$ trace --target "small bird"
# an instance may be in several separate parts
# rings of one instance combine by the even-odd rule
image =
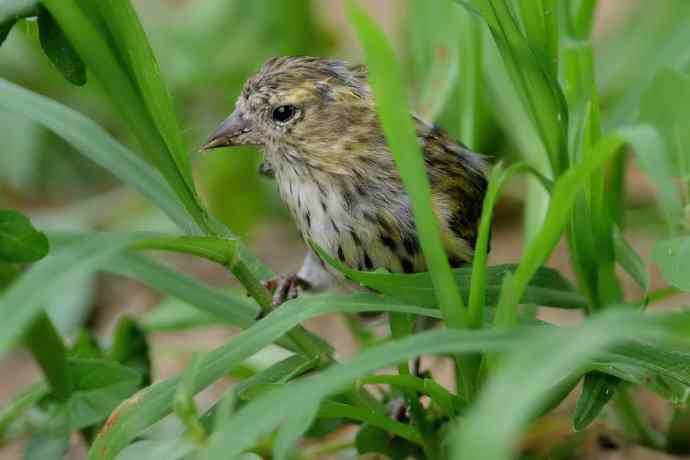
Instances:
[[[330,255],[353,269],[369,271],[384,268],[390,272],[409,273],[425,271],[427,267],[421,249],[410,203],[380,125],[365,66],[316,57],[275,57],[266,62],[257,75],[246,82],[233,112],[209,138],[203,150],[228,146],[253,145],[263,147],[265,157],[258,172],[276,179],[280,195],[286,203],[303,238],[315,242]],[[417,138],[423,153],[432,194],[434,212],[440,225],[442,242],[451,266],[458,267],[472,259],[484,195],[487,187],[485,159],[454,140],[439,128],[412,115],[415,123]],[[267,287],[274,290],[273,306],[297,295],[297,288],[319,290],[329,287],[338,276],[310,249],[299,272],[267,281]]]

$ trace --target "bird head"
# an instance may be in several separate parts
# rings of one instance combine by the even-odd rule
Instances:
[[[264,146],[266,152],[271,153],[273,162],[284,160],[301,161],[305,164],[327,169],[342,167],[348,156],[355,155],[373,144],[384,142],[367,80],[365,67],[351,65],[346,62],[312,57],[276,57],[265,63],[259,73],[247,81],[236,103],[234,111],[209,138],[204,150],[227,146],[254,145]]]

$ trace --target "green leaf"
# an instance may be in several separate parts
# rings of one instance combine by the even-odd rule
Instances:
[[[319,410],[319,403],[314,404],[304,404],[299,412],[287,412],[287,416],[286,423],[282,425],[276,434],[272,452],[272,457],[276,460],[287,460],[294,447],[295,443],[299,438],[312,424]]]
[[[192,358],[191,363],[184,372],[175,393],[173,403],[174,411],[176,415],[184,425],[193,439],[200,443],[204,442],[207,436],[206,432],[199,420],[197,407],[194,399],[196,383],[203,357],[203,354],[197,354]]]
[[[577,402],[574,416],[573,417],[573,427],[575,431],[581,431],[591,424],[601,412],[605,406],[615,394],[615,390],[621,382],[619,378],[609,375],[597,372],[590,372],[584,377],[582,392]]]
[[[49,428],[45,428],[33,433],[24,451],[23,460],[50,460],[63,459],[68,452],[70,444],[70,435],[68,427],[66,425],[62,427],[52,426]],[[64,416],[60,415],[58,420],[62,420]]]
[[[27,118],[54,132],[95,163],[108,170],[125,183],[133,186],[167,215],[182,229],[187,233],[202,234],[200,227],[191,219],[170,187],[156,170],[129,150],[116,141],[94,122],[75,111],[45,97],[27,90],[4,80],[0,79],[0,107],[16,114]]]
[[[633,148],[639,165],[647,173],[658,188],[659,205],[663,212],[668,231],[671,235],[675,235],[681,219],[682,211],[678,190],[674,184],[674,176],[672,162],[669,156],[669,147],[662,136],[661,130],[650,125],[636,125],[619,128],[618,131]]]
[[[621,266],[644,291],[645,297],[649,291],[650,285],[650,276],[645,263],[641,257],[625,238],[618,227],[615,227],[614,234],[614,240],[616,259]]]
[[[195,390],[199,391],[223,376],[228,370],[237,366],[262,348],[276,340],[296,325],[311,317],[337,312],[388,311],[402,312],[435,317],[439,316],[437,311],[414,306],[397,304],[373,294],[357,294],[355,295],[324,295],[300,298],[288,302],[223,346],[206,354],[197,377]],[[180,376],[156,383],[138,393],[136,404],[124,403],[111,415],[112,422],[98,434],[90,450],[89,458],[94,460],[114,459],[118,453],[146,428],[170,413],[171,405]]]
[[[660,266],[663,278],[672,285],[684,291],[690,292],[690,238],[676,238],[674,239],[657,242],[654,247],[652,253],[652,260]]]
[[[154,54],[141,23],[130,1],[114,0],[103,0],[96,3],[96,7],[107,20],[105,24],[112,35],[114,45],[118,48],[119,54],[125,58],[128,70],[130,74],[136,82],[139,93],[167,146],[175,164],[191,188],[192,180],[190,161],[182,130],[177,119],[176,112],[172,98],[164,82]]]
[[[74,388],[72,375],[69,369],[67,349],[61,337],[48,316],[44,311],[40,311],[26,333],[25,342],[30,350],[34,359],[38,364],[43,374],[50,385],[52,394],[60,401],[64,401],[69,398]]]
[[[106,261],[102,266],[103,270],[137,280],[147,285],[185,302],[186,307],[170,306],[169,302],[148,314],[143,325],[148,328],[167,327],[172,325],[176,321],[184,318],[197,320],[220,321],[242,327],[247,327],[254,323],[259,311],[258,307],[242,295],[218,289],[214,289],[167,266],[140,255],[125,253],[116,256]],[[200,313],[191,317],[181,310],[198,309]]]
[[[19,263],[23,263],[34,262],[41,259],[46,256],[49,250],[49,242],[45,235],[34,228],[28,218],[18,212],[11,210],[0,210],[0,261]]]
[[[86,66],[72,46],[52,16],[45,8],[41,7],[38,14],[38,20],[39,40],[43,50],[50,60],[55,66],[70,83],[79,86],[83,86],[86,82]]]
[[[123,121],[129,128],[141,146],[143,153],[151,164],[156,166],[196,224],[208,231],[212,225],[205,211],[202,207],[187,173],[180,169],[175,156],[164,139],[168,132],[162,133],[156,124],[156,118],[149,110],[143,98],[153,97],[142,94],[145,89],[138,86],[139,79],[129,73],[122,61],[128,62],[127,52],[119,53],[111,46],[117,46],[116,40],[127,40],[127,48],[134,48],[140,50],[147,45],[148,41],[132,43],[129,34],[125,35],[118,33],[122,24],[120,13],[125,7],[113,8],[116,24],[106,15],[108,4],[101,2],[81,4],[76,0],[43,0],[43,5],[48,9],[101,86],[121,115]],[[158,81],[158,74],[151,65],[137,71],[153,72],[147,78],[151,81]],[[137,36],[139,40],[146,40],[143,34]],[[92,20],[100,14],[103,20]],[[102,27],[111,28],[109,33],[104,31]],[[133,21],[128,24],[134,28]],[[146,87],[153,91],[153,86]],[[161,96],[157,91],[156,96]]]
[[[690,76],[677,70],[663,69],[658,71],[648,90],[643,95],[640,107],[640,121],[654,125],[662,135],[665,140],[668,158],[673,166],[674,177],[683,177],[686,182],[687,176],[690,172],[690,134],[687,129],[687,121],[690,116]]]
[[[483,312],[486,305],[487,287],[487,263],[490,240],[491,226],[495,204],[505,182],[515,173],[529,169],[524,163],[516,164],[505,170],[502,163],[497,163],[489,179],[487,190],[482,207],[482,211],[472,268],[470,292],[468,305],[469,323],[472,328],[480,328],[483,324]]]
[[[496,326],[512,324],[514,319],[517,315],[517,305],[523,297],[530,280],[552,251],[558,242],[569,219],[579,189],[590,179],[591,175],[605,164],[620,148],[623,142],[619,137],[611,135],[602,139],[596,146],[592,155],[564,173],[556,182],[553,190],[551,202],[541,230],[527,248],[525,254],[516,271],[502,291],[496,315]]]
[[[124,315],[118,322],[113,333],[112,344],[109,354],[111,359],[138,372],[141,377],[141,382],[142,386],[151,384],[151,365],[148,345],[145,333],[139,326],[136,321]]]
[[[181,460],[186,458],[196,450],[197,446],[191,440],[179,438],[177,439],[155,440],[147,440],[139,441],[126,448],[118,457],[118,460],[140,460],[143,458],[150,460]]]
[[[570,372],[583,366],[598,353],[630,340],[650,338],[654,340],[672,336],[680,338],[690,319],[689,315],[654,316],[621,310],[607,310],[587,320],[582,326],[567,330],[542,331],[543,335],[535,336],[521,344],[492,376],[476,403],[454,434],[455,459],[462,460],[481,458],[485,460],[508,460],[520,439],[520,435],[536,409],[549,397],[550,390]],[[520,398],[514,398],[514,388],[521,388]]]
[[[54,251],[41,261],[33,266],[18,280],[0,295],[0,317],[6,318],[0,325],[0,356],[4,355],[12,344],[18,339],[41,309],[43,302],[50,296],[54,289],[59,289],[63,282],[76,274],[93,271],[111,256],[133,244],[149,237],[141,234],[94,234]]]
[[[429,3],[423,0],[411,0],[407,2],[409,6],[410,39],[411,58],[414,64],[413,68],[414,86],[419,88],[415,95],[415,106],[416,110],[423,119],[431,121],[436,119],[448,101],[453,92],[454,86],[457,80],[459,67],[458,32],[459,16],[458,7],[450,0],[442,0]]]
[[[375,97],[376,107],[387,142],[392,152],[406,190],[409,195],[422,248],[438,300],[439,306],[447,326],[455,328],[462,327],[465,323],[463,302],[453,280],[447,257],[441,243],[438,221],[433,213],[430,188],[426,173],[426,168],[418,143],[412,118],[406,104],[408,97],[406,89],[402,81],[400,67],[394,52],[383,32],[354,0],[349,0],[348,5],[348,14],[364,49],[365,58],[369,71],[369,80]]]
[[[438,303],[431,278],[428,273],[406,274],[393,274],[382,271],[364,272],[353,270],[331,257],[312,242],[312,247],[322,259],[352,280],[386,295],[404,302],[431,308],[438,308]],[[537,271],[526,289],[522,302],[562,308],[586,308],[586,300],[576,292],[572,284],[557,271],[547,267],[541,267]],[[487,268],[485,298],[486,306],[495,306],[498,302],[501,287],[505,275],[515,271],[516,265],[499,265]],[[472,273],[472,267],[462,267],[452,270],[454,281],[464,298],[468,299]]]
[[[39,0],[5,0],[0,3],[0,46],[1,46],[15,23],[20,19],[36,15],[39,4]]]
[[[565,127],[568,114],[558,81],[554,77],[554,70],[558,64],[552,61],[555,56],[554,39],[543,45],[549,49],[546,51],[534,48],[535,43],[529,41],[522,33],[518,22],[506,0],[477,0],[476,4],[488,25],[512,82],[529,114],[549,157],[552,171],[556,177],[564,170],[567,164],[566,133]],[[552,28],[556,17],[544,20],[543,34],[554,36],[558,32]],[[537,23],[544,16],[541,11],[536,18]],[[542,53],[546,58],[540,59],[537,53]],[[553,0],[548,0],[544,3],[554,4]]]
[[[418,446],[406,440],[395,437],[392,440],[389,433],[382,429],[365,423],[358,431],[355,440],[356,447],[359,454],[363,455],[367,453],[376,453],[384,455],[392,460],[404,460],[410,458],[419,458],[422,453]]]
[[[491,419],[482,418],[480,423],[462,423],[463,428],[472,429],[472,442],[474,455],[463,458],[488,458],[483,454],[475,455],[483,449],[492,450],[492,439],[487,433],[514,427],[512,422],[522,420],[524,408],[532,410],[536,399],[546,398],[554,384],[572,369],[577,369],[596,354],[616,344],[638,337],[659,337],[662,324],[668,328],[668,335],[679,339],[686,334],[690,325],[690,314],[680,314],[651,317],[628,311],[619,311],[600,315],[583,326],[571,329],[544,329],[536,327],[520,327],[510,330],[455,331],[451,330],[425,332],[366,350],[347,362],[334,365],[313,378],[296,381],[280,387],[252,401],[230,417],[224,426],[209,437],[206,460],[226,459],[248,448],[284,421],[284,413],[290,413],[341,390],[349,383],[380,369],[422,354],[495,352],[507,349],[516,350],[514,365],[506,366],[497,386],[495,379],[485,390],[491,392],[491,401],[483,392],[479,401],[492,410]],[[514,381],[521,381],[522,394],[527,393],[529,398],[525,403],[522,398],[514,398]],[[535,374],[523,370],[536,367],[539,373]],[[500,405],[487,403],[501,397]],[[507,407],[513,408],[519,412],[506,412]],[[537,367],[534,359],[536,355],[540,356]],[[272,410],[280,403],[281,411]],[[484,412],[472,411],[474,417]],[[545,354],[548,362],[542,365]],[[671,327],[678,332],[672,334]],[[499,435],[495,440],[503,441]]]
[[[117,405],[136,391],[142,379],[141,373],[110,360],[72,359],[70,363],[74,384],[74,391],[68,402],[71,429],[81,429],[95,424],[105,420]]]

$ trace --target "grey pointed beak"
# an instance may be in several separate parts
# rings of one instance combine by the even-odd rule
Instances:
[[[236,141],[239,135],[249,132],[251,128],[249,121],[236,109],[228,118],[224,120],[220,127],[211,134],[202,148],[202,150],[208,150],[228,146],[242,145],[244,143]]]

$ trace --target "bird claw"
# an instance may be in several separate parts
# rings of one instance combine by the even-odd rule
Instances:
[[[298,288],[307,289],[311,287],[310,283],[293,273],[294,274],[280,275],[265,281],[262,283],[266,289],[273,292],[273,298],[270,306],[270,310],[273,310],[286,301],[297,298],[298,294]]]

